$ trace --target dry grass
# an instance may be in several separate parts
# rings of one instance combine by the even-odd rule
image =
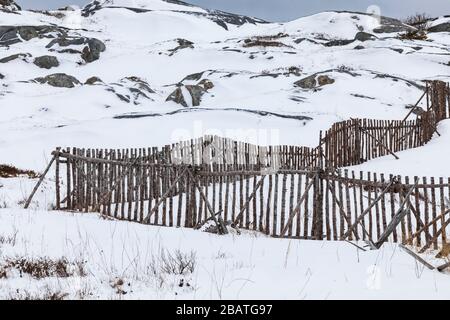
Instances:
[[[64,300],[69,294],[61,291],[59,290],[49,288],[51,287],[46,287],[40,294],[31,292],[27,290],[16,290],[14,293],[10,293],[8,298],[11,300],[32,301],[30,300],[52,300],[57,301]]]
[[[67,278],[73,276],[85,276],[86,272],[84,268],[84,262],[78,261],[70,262],[65,258],[60,258],[55,260],[45,257],[36,259],[24,257],[17,257],[15,258],[7,258],[4,263],[0,267],[0,274],[4,274],[4,277],[7,277],[7,271],[14,269],[19,271],[20,275],[27,274],[36,279],[41,279],[49,277],[54,277]]]
[[[246,39],[245,38],[243,47],[247,48],[254,47],[285,47],[286,45],[280,42],[276,41],[265,40],[257,39]]]
[[[0,235],[0,245],[8,245],[15,246],[17,241],[17,237],[18,231],[16,230],[10,235]]]
[[[412,31],[408,31],[399,35],[398,38],[402,40],[427,40],[428,38],[426,33],[424,32],[426,31],[418,30],[410,30]]]
[[[12,178],[25,175],[29,177],[30,178],[38,178],[39,174],[31,170],[22,170],[10,165],[0,165],[0,178]]]

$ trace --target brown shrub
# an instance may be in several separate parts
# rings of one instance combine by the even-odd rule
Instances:
[[[10,165],[1,165],[0,163],[0,178],[10,178],[17,177],[22,175],[26,175],[30,178],[35,178],[39,177],[39,174],[31,170],[22,170]]]
[[[421,30],[410,30],[412,31],[408,31],[399,35],[399,39],[404,40],[427,40],[428,38],[425,32]]]
[[[36,279],[40,279],[48,277],[56,277],[65,278],[73,276],[85,276],[84,263],[79,261],[75,262],[69,262],[66,258],[62,258],[54,260],[45,257],[43,258],[34,259],[23,257],[17,257],[12,259],[6,259],[5,263],[0,268],[2,270],[15,269],[19,271],[21,275],[25,273]]]
[[[285,47],[286,45],[282,43],[277,41],[273,41],[256,39],[246,39],[245,38],[243,47],[247,48],[252,47]]]

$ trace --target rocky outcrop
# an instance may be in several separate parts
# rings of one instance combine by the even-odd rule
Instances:
[[[54,68],[52,67],[57,67],[59,66],[59,62],[57,58],[54,56],[45,55],[45,56],[36,57],[33,62],[34,64],[40,68],[49,69]]]
[[[45,77],[40,77],[33,80],[34,81],[43,84],[47,84],[54,87],[71,88],[81,84],[75,77],[62,73],[58,73],[56,74],[52,74]]]
[[[428,31],[429,32],[433,33],[436,32],[450,32],[450,22],[446,22],[448,23],[443,23],[429,28]]]
[[[203,95],[210,89],[214,88],[214,84],[208,79],[204,79],[196,84],[184,85],[181,83],[179,83],[177,88],[169,95],[166,101],[172,101],[185,107],[191,107],[189,106],[195,107],[200,106]],[[189,94],[189,97],[185,97],[185,92]]]
[[[315,88],[317,84],[316,77],[317,76],[313,75],[300,80],[294,83],[294,85],[300,87],[304,89],[311,89]]]
[[[344,46],[354,42],[354,40],[332,40],[328,42],[323,45],[327,47],[340,46]]]
[[[336,81],[335,80],[326,75],[319,75],[317,79],[319,86],[322,86],[332,84]]]
[[[99,83],[103,83],[103,82],[99,77],[95,76],[88,78],[85,82],[86,85],[93,85]]]
[[[51,38],[55,37],[55,33],[58,37],[62,36],[67,35],[66,29],[60,27],[52,26],[0,26],[0,46],[9,46],[24,41],[28,41],[35,38],[42,38],[46,37]]]
[[[327,75],[319,75],[315,74],[300,80],[294,83],[294,85],[303,89],[305,89],[309,90],[314,89],[317,87],[321,87],[327,85],[332,84],[336,81]]]
[[[0,9],[6,10],[9,11],[20,11],[21,9],[21,8],[15,1],[11,0],[0,0]]]
[[[120,79],[119,82],[108,84],[104,84],[100,78],[96,77],[92,77],[87,80],[85,84],[94,85],[102,85],[106,87],[106,91],[113,93],[117,98],[126,103],[132,103],[135,105],[139,105],[149,100],[153,101],[150,95],[155,93],[155,91],[151,89],[150,85],[143,79],[135,76],[131,76]]]
[[[85,46],[82,52],[82,57],[85,62],[88,63],[98,60],[100,57],[100,53],[105,51],[106,47],[103,42],[97,39],[93,38],[92,38],[87,41],[87,46]]]
[[[324,46],[329,47],[340,46],[344,46],[352,43],[356,41],[360,41],[363,42],[378,39],[375,35],[368,33],[360,31],[355,35],[354,39],[350,40],[351,39],[344,39],[332,40],[325,43],[324,42]]]
[[[89,63],[98,60],[100,57],[100,53],[105,51],[106,47],[104,43],[100,40],[95,38],[77,37],[72,37],[65,36],[54,39],[45,48],[51,48],[58,44],[59,47],[80,46],[84,45],[81,55],[82,59],[87,63]],[[70,53],[74,53],[79,51],[69,52]]]
[[[14,60],[19,59],[26,61],[27,56],[28,57],[31,57],[31,54],[27,53],[17,53],[19,54],[14,54],[1,59],[0,58],[0,63],[7,63]]]
[[[364,32],[360,31],[362,32],[358,32],[355,36],[355,38],[354,40],[363,42],[377,39],[378,38],[374,35],[369,33]]]
[[[173,49],[167,50],[170,52],[169,56],[172,56],[179,51],[185,49],[193,49],[194,47],[194,43],[188,40],[179,38],[180,39],[176,39],[178,46]]]

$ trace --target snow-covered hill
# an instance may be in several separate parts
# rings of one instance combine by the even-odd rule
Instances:
[[[199,136],[209,132],[226,135],[239,128],[268,132],[269,139],[257,141],[262,144],[277,144],[318,145],[318,131],[327,129],[333,122],[352,117],[401,119],[406,113],[405,107],[420,97],[424,79],[448,79],[450,58],[450,38],[448,32],[429,33],[426,41],[399,40],[398,34],[412,28],[394,19],[349,12],[326,12],[285,23],[268,23],[258,19],[199,8],[180,1],[146,0],[94,1],[82,9],[69,8],[49,12],[0,10],[0,152],[0,161],[31,169],[41,169],[46,155],[56,146],[111,147],[115,148],[166,144],[177,138],[189,135]],[[441,16],[433,25],[445,25],[450,19]],[[275,114],[264,116],[267,110]]]
[[[395,19],[352,12],[325,12],[284,23],[270,23],[260,19],[200,8],[178,0],[96,0],[81,9],[71,6],[54,11],[24,11],[13,0],[0,0],[0,164],[10,164],[19,168],[42,171],[53,149],[58,146],[109,148],[149,147],[209,134],[224,136],[260,144],[287,144],[317,146],[320,130],[327,130],[334,122],[351,118],[402,119],[424,91],[424,80],[450,80],[450,16],[432,19],[426,40],[404,40],[400,35],[415,29]],[[344,242],[323,242],[271,239],[256,233],[220,237],[192,230],[152,227],[123,222],[102,220],[93,215],[48,212],[55,202],[53,178],[45,179],[34,200],[32,211],[20,209],[37,180],[24,176],[0,179],[0,298],[49,298],[50,293],[62,298],[264,298],[268,299],[387,298],[449,298],[448,275],[425,270],[396,245],[387,244],[378,251],[363,252]],[[448,119],[440,124],[440,135],[424,147],[399,153],[400,161],[385,157],[360,165],[358,169],[398,174],[450,176],[448,166],[450,129]],[[70,274],[63,278],[51,275],[38,280],[32,275],[19,276],[17,262],[10,257],[29,259],[33,263],[54,263],[63,257]],[[184,258],[196,260],[196,267],[190,272],[178,274],[161,272],[163,255],[175,255],[178,249]],[[431,252],[426,260],[433,261]]]

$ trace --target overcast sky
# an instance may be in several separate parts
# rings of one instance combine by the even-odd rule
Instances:
[[[369,6],[376,5],[380,7],[382,15],[396,17],[404,17],[419,12],[425,12],[433,16],[445,15],[450,14],[450,0],[370,0],[263,0],[190,0],[186,1],[207,8],[217,9],[262,18],[271,21],[283,21],[292,20],[299,17],[327,10],[344,10],[361,11],[365,12]],[[38,9],[44,9],[55,8],[70,4],[76,4],[82,6],[91,1],[88,0],[15,0],[25,8]]]

